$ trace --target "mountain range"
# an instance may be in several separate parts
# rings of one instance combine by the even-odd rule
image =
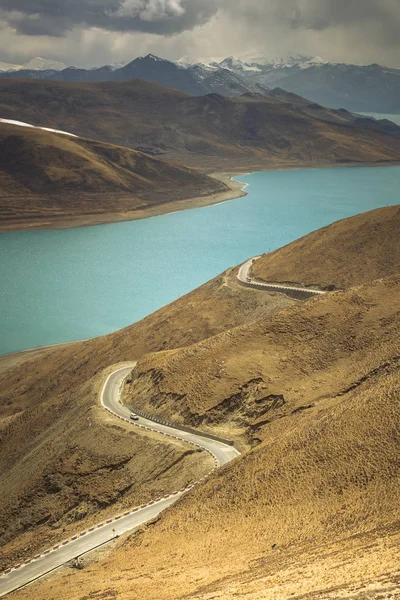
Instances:
[[[221,62],[220,66],[243,77],[247,82],[258,83],[267,87],[274,87],[278,85],[286,90],[314,100],[319,103],[335,108],[343,107],[354,112],[372,112],[393,114],[400,113],[400,69],[389,68],[376,64],[363,66],[351,64],[336,64],[325,61],[319,57],[314,58],[306,57],[284,61],[270,62],[244,62],[231,57]]]
[[[368,112],[394,114],[400,113],[400,69],[389,68],[375,64],[365,66],[331,63],[320,57],[299,56],[273,59],[260,56],[242,60],[230,57],[220,61],[183,58],[175,62],[150,54],[144,57],[139,57],[126,65],[107,65],[89,69],[69,67],[60,62],[37,58],[21,66],[0,63],[0,77],[27,78],[76,82],[122,81],[138,78],[163,84],[193,95],[203,95],[214,93],[230,97],[239,96],[245,93],[264,93],[269,88],[279,87],[332,108],[343,108],[355,112]]]
[[[283,168],[339,164],[400,162],[400,128],[389,121],[361,118],[345,110],[332,110],[280,89],[262,94],[247,93],[236,98],[228,98],[216,93],[199,96],[192,96],[167,86],[141,80],[88,83],[78,83],[51,81],[0,79],[0,99],[3,118],[61,130],[94,140],[123,146],[181,164],[203,169],[211,173],[252,169]]]
[[[141,79],[164,84],[189,94],[198,96],[210,93],[217,93],[228,97],[237,96],[247,93],[265,93],[267,88],[257,82],[247,81],[240,75],[222,67],[217,69],[208,66],[196,65],[188,67],[149,54],[148,56],[137,58],[128,64],[120,68],[110,65],[92,69],[77,68],[72,66],[62,69],[52,67],[50,63],[44,64],[42,69],[25,66],[17,70],[0,73],[0,77],[42,79],[56,81],[79,82],[126,81],[133,79]]]
[[[136,218],[227,199],[239,194],[224,184],[230,178],[220,174],[241,171],[354,164],[400,164],[400,127],[389,121],[360,117],[343,109],[329,109],[279,88],[261,93],[248,92],[232,99],[215,93],[195,97],[162,84],[141,80],[83,83],[16,79],[0,79],[1,120],[0,127],[0,158],[2,163],[0,219],[4,228],[38,226],[51,222],[52,226],[67,226],[73,219],[88,224]],[[22,126],[27,123],[49,131]],[[220,181],[207,177],[206,173],[215,175]],[[59,135],[58,130],[72,135]]]
[[[68,67],[66,64],[62,62],[54,60],[42,58],[43,57],[36,57],[25,63],[23,65],[0,62],[0,72],[13,72],[23,70],[41,71],[46,70],[60,71]]]

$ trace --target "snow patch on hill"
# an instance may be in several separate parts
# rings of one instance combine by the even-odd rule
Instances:
[[[3,123],[17,126],[24,127],[39,129],[50,132],[55,133],[66,135],[73,137],[79,137],[71,133],[59,130],[43,127],[39,127],[28,124],[24,122],[21,122],[16,120],[12,120],[0,118],[0,123]]]

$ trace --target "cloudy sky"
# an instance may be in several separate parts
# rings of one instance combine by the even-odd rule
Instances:
[[[374,62],[400,68],[400,0],[0,0],[0,61],[22,64],[36,56],[60,60],[68,64],[87,67],[117,62],[128,62],[137,56],[152,53],[172,59],[188,56],[207,58],[233,56],[242,57],[260,54],[271,56],[284,56],[292,54],[318,55],[328,60],[366,64]]]

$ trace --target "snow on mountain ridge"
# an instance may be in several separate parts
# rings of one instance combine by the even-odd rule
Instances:
[[[21,69],[28,70],[53,70],[60,71],[66,69],[67,65],[59,61],[49,59],[45,59],[41,57],[36,57],[23,65]]]
[[[0,72],[14,71],[19,70],[22,68],[22,65],[13,64],[4,62],[0,62]]]

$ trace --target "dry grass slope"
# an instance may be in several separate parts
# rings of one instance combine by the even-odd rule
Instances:
[[[170,160],[214,171],[285,167],[304,165],[400,162],[400,138],[365,128],[356,127],[349,119],[325,109],[311,110],[306,100],[288,102],[286,97],[252,96],[230,99],[214,94],[203,97],[192,97],[159,84],[139,80],[85,84],[1,79],[0,84],[0,113],[5,118],[24,120],[33,124],[57,128],[93,139],[132,148],[136,150],[144,147]]]
[[[174,201],[210,195],[228,190],[225,185],[194,170],[170,164],[142,153],[125,148],[79,138],[5,124],[0,124],[0,198],[1,202],[0,219],[3,225],[30,220],[34,222],[49,219],[63,219],[74,216],[137,211]]]
[[[261,314],[272,314],[293,302],[282,296],[268,295],[234,286],[234,274],[228,273],[205,285],[140,322],[114,334],[90,341],[45,351],[39,356],[4,372],[0,377],[0,469],[2,476],[0,487],[0,535],[2,550],[0,557],[3,564],[15,563],[58,541],[86,528],[93,521],[99,522],[108,515],[180,487],[182,482],[197,479],[208,465],[208,457],[201,460],[197,454],[187,453],[187,447],[179,444],[174,447],[162,438],[131,433],[103,412],[97,403],[97,392],[110,365],[133,360],[150,351],[184,346],[252,319]]]
[[[232,435],[252,448],[237,460],[215,473],[205,484],[191,491],[171,510],[162,515],[152,527],[127,537],[116,551],[78,573],[64,572],[16,594],[15,598],[48,600],[64,596],[76,600],[105,597],[137,600],[217,599],[282,600],[398,598],[400,594],[399,548],[400,530],[398,445],[400,441],[400,272],[386,273],[379,279],[379,265],[389,265],[389,257],[379,256],[373,281],[359,268],[357,254],[345,255],[349,246],[343,245],[342,268],[344,282],[355,269],[359,285],[300,303],[285,298],[286,308],[268,304],[277,297],[234,285],[235,270],[196,291],[138,325],[103,339],[77,346],[77,381],[82,385],[106,361],[126,353],[141,358],[126,391],[127,400],[158,413]],[[40,379],[65,366],[75,350],[67,349],[13,370],[2,380],[11,391],[14,387],[22,406],[28,403],[29,385],[39,402],[57,392]],[[365,224],[396,223],[397,213],[383,209],[359,220],[344,221],[340,227],[365,244]],[[54,381],[60,393],[73,378],[67,367]],[[338,255],[332,265],[332,275],[339,277]],[[180,335],[191,319],[195,331]],[[328,247],[335,236],[327,230],[324,236]],[[376,249],[380,253],[391,252],[391,245]],[[311,246],[316,236],[309,236]]]
[[[400,270],[400,246],[399,242],[400,226],[400,206],[394,206],[369,212],[345,219],[319,230],[276,251],[263,256],[252,266],[252,275],[257,279],[265,281],[287,282],[319,287],[323,289],[341,289],[395,274]]]
[[[77,575],[65,573],[15,596],[22,599],[37,597],[48,600],[56,597],[61,590],[73,600],[89,597],[97,592],[124,599],[172,600],[192,598],[204,600],[243,597],[253,600],[296,598],[396,598],[400,592],[399,565],[400,516],[398,499],[400,476],[398,454],[400,433],[399,356],[392,355],[399,338],[399,322],[389,337],[393,346],[390,354],[388,341],[386,364],[370,373],[369,377],[357,382],[340,392],[333,389],[317,401],[314,408],[274,421],[269,427],[261,444],[238,460],[218,472],[203,486],[193,491],[146,532],[131,536],[115,553]],[[385,284],[379,283],[329,297],[332,304],[347,296],[352,304],[355,294],[366,302],[381,302]],[[309,376],[309,392],[321,376],[319,364]],[[370,336],[370,352],[380,351],[381,338]],[[317,299],[308,303],[310,312],[326,300]],[[390,283],[398,297],[400,283]],[[347,359],[357,363],[357,356],[348,352]],[[376,356],[375,366],[379,367],[381,356]],[[290,376],[290,363],[286,363],[286,371]]]
[[[287,419],[305,410],[312,410],[326,397],[338,395],[393,359],[398,354],[400,295],[400,276],[374,281],[368,288],[353,288],[347,292],[336,292],[289,308],[272,317],[264,317],[209,338],[189,347],[146,355],[139,362],[133,373],[132,383],[126,388],[126,402],[146,408],[150,412],[202,427],[212,427],[225,434],[229,431],[245,437],[247,443],[256,444],[266,436],[275,420]]]

